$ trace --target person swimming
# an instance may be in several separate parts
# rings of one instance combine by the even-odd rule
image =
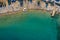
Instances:
[[[26,12],[27,10],[27,8],[25,8],[24,7],[23,12]]]

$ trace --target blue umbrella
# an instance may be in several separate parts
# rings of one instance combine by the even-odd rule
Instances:
[[[17,0],[11,0],[11,2],[15,2]]]
[[[54,0],[58,2],[60,1],[60,0]]]

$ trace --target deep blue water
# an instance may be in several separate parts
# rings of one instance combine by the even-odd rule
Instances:
[[[16,16],[18,15],[14,16],[15,15],[11,16],[7,16],[7,19],[6,17],[4,18],[5,17],[1,18],[0,16],[0,40],[57,40],[57,28],[55,19],[51,18],[50,14],[48,13],[37,12],[33,11],[35,12],[27,12],[23,14]]]

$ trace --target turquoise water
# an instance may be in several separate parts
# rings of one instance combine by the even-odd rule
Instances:
[[[45,12],[45,13],[38,11],[33,11],[29,12],[24,12],[21,14],[12,15],[1,17],[0,18],[0,40],[57,40],[57,29],[56,20],[53,18],[51,18],[50,14]]]
[[[60,40],[60,13],[59,15],[55,15],[53,19],[56,21],[56,24],[57,28],[56,26],[57,30],[57,40]]]

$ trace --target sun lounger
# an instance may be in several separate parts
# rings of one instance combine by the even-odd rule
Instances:
[[[33,9],[34,7],[33,8],[33,3],[29,2],[28,7],[28,9]]]
[[[12,6],[10,4],[8,7],[8,12],[12,12],[13,10]]]
[[[46,9],[46,5],[45,2],[41,1],[43,2],[40,2],[41,9]]]
[[[20,4],[17,0],[16,2],[12,4],[13,11],[17,11],[20,10]]]
[[[9,11],[5,8],[7,7],[1,7],[0,9],[0,13],[7,13]]]

